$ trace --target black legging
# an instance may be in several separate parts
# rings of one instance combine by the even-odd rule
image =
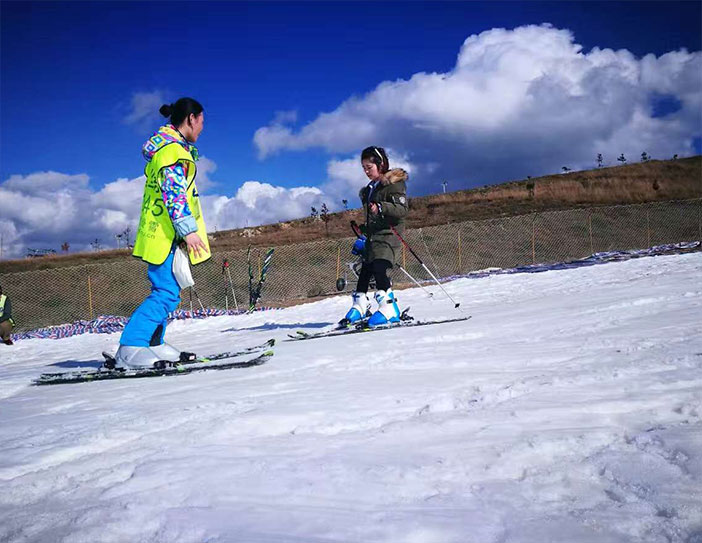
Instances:
[[[359,292],[367,293],[371,277],[375,277],[376,287],[379,290],[388,290],[391,286],[391,282],[386,272],[393,267],[391,262],[383,259],[376,259],[371,262],[363,262],[359,275],[356,291]]]

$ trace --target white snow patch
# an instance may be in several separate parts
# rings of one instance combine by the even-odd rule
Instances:
[[[29,383],[42,372],[58,370],[51,362],[74,360],[85,365],[103,350],[116,349],[118,335],[87,335],[58,340],[25,340],[0,350],[0,542],[226,542],[289,543],[342,542],[475,543],[567,541],[588,542],[702,542],[702,253],[685,255],[654,257],[569,270],[457,280],[445,286],[473,318],[466,322],[299,342],[282,342],[293,330],[317,331],[330,325],[344,313],[349,300],[339,297],[273,312],[172,323],[167,340],[204,354],[260,342],[272,336],[279,340],[274,358],[262,367],[166,378],[35,387]],[[437,287],[432,302],[418,289],[400,291],[399,300],[421,319],[460,316]]]

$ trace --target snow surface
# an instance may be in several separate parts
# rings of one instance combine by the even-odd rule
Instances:
[[[42,372],[58,370],[50,361],[89,361],[104,349],[115,350],[119,335],[84,335],[59,340],[31,339],[0,350],[0,542],[258,542],[262,543],[383,542],[423,543],[562,542],[702,542],[702,253],[644,258],[569,270],[457,280],[445,287],[473,317],[468,322],[277,344],[275,357],[262,367],[164,378],[34,387],[29,382]],[[296,328],[314,332],[337,320],[348,307],[344,296],[282,310],[172,323],[167,340],[204,354],[258,343],[272,336],[281,341]],[[460,315],[437,288],[433,302],[419,289],[401,291],[398,299],[419,318],[446,318]]]

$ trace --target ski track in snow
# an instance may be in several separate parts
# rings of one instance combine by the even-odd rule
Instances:
[[[344,296],[272,312],[175,322],[168,329],[168,341],[204,354],[278,339],[275,357],[261,367],[151,379],[34,387],[29,384],[39,373],[67,368],[51,364],[71,360],[84,368],[104,350],[115,351],[118,335],[84,335],[58,340],[25,339],[9,349],[0,345],[0,542],[328,543],[332,542],[433,543],[651,542],[701,543],[702,533],[702,253],[643,258],[576,269],[457,280],[443,285],[473,319],[465,322],[297,342],[281,342],[295,330],[321,331],[344,314],[348,301]],[[419,288],[398,292],[399,304],[425,320],[461,316],[436,286],[431,302]]]

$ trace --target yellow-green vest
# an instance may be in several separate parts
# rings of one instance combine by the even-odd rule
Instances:
[[[198,228],[197,233],[208,249],[197,258],[191,250],[189,256],[191,264],[197,264],[207,260],[211,257],[204,219],[202,215],[199,197],[194,179],[196,175],[196,165],[191,154],[178,143],[174,142],[165,145],[155,153],[145,169],[146,180],[138,230],[133,251],[133,255],[141,258],[148,263],[158,265],[164,262],[170,252],[176,233],[164,202],[161,187],[164,176],[163,169],[177,163],[182,163],[187,173],[188,186],[186,192],[187,202]]]
[[[4,295],[0,295],[0,318],[2,318],[4,314],[5,306],[7,298],[7,296],[3,294]],[[10,318],[6,320],[14,327],[15,324],[14,319]]]

